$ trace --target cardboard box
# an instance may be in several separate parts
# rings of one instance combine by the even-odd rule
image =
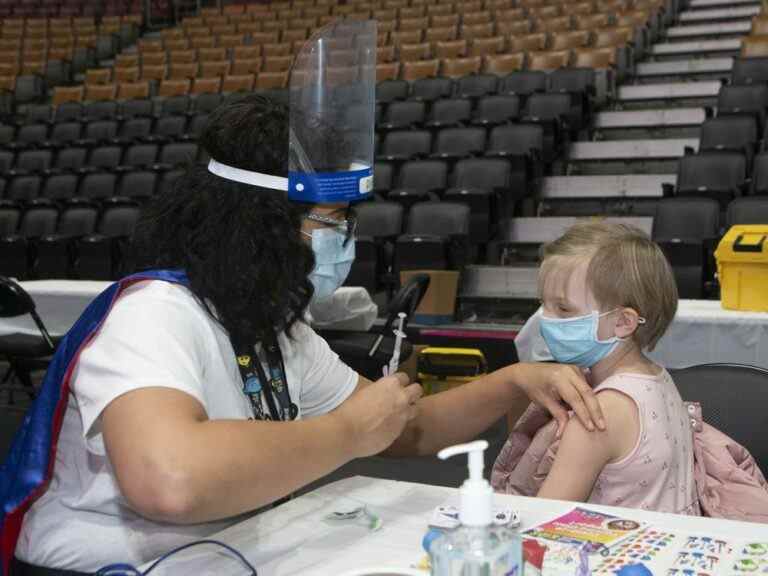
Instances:
[[[416,311],[414,317],[408,320],[416,323],[432,325],[449,323],[453,321],[458,289],[459,271],[431,270],[416,270],[412,271],[401,271],[400,276],[401,285],[405,283],[413,276],[417,274],[427,274],[431,277],[428,289]]]

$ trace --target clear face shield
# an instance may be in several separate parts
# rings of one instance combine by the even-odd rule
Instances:
[[[288,196],[292,201],[312,203],[340,203],[364,200],[372,194],[373,184],[376,62],[376,21],[345,21],[326,26],[315,33],[307,42],[297,56],[290,76],[290,128]]]

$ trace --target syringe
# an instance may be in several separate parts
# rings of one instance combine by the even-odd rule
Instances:
[[[393,332],[395,335],[395,340],[393,353],[388,366],[383,366],[383,372],[384,376],[395,374],[399,366],[402,343],[402,340],[407,337],[403,330],[405,320],[407,316],[404,312],[398,313],[398,327]]]

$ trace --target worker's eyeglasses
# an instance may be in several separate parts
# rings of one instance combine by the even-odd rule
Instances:
[[[338,232],[344,236],[344,247],[355,237],[357,226],[357,218],[353,212],[349,211],[346,216],[346,219],[342,220],[319,214],[313,213],[309,213],[305,215],[306,219],[337,229]]]

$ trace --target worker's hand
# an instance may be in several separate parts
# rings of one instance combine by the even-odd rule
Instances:
[[[548,410],[558,423],[557,437],[560,437],[569,419],[568,409],[572,409],[586,429],[593,431],[596,427],[605,430],[605,422],[599,402],[580,369],[576,366],[548,363],[522,363],[515,366],[520,372],[515,382],[533,402]]]
[[[419,384],[409,384],[408,375],[401,373],[397,373],[360,388],[345,402],[334,413],[343,423],[353,443],[354,457],[364,457],[380,453],[387,448],[400,436],[408,422],[417,415],[416,401],[424,394]]]

